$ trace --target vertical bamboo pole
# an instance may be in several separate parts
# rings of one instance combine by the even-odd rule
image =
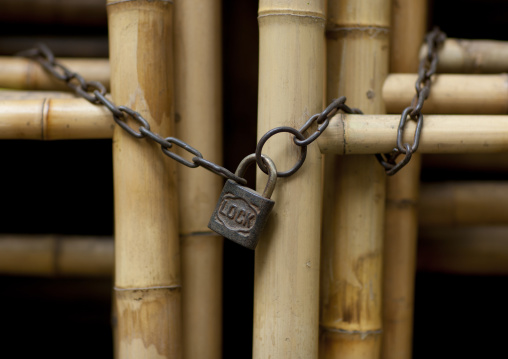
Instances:
[[[385,174],[373,156],[354,155],[341,158],[326,155],[325,166],[325,182],[324,198],[328,200],[324,206],[321,281],[320,358],[379,358],[381,341],[381,309],[382,297],[381,288],[382,252],[385,188]],[[327,91],[328,101],[341,95],[346,95],[348,105],[360,108],[366,113],[384,113],[384,106],[381,95],[381,89],[388,70],[388,34],[390,22],[389,0],[349,0],[345,1],[330,1],[328,7],[327,43],[328,55],[328,70]]]
[[[189,359],[220,359],[222,355],[222,264],[223,238],[206,228],[221,191],[222,178],[202,169],[192,169],[182,166],[178,166],[180,202],[180,230],[182,250],[182,303],[183,357]],[[221,73],[221,6],[219,1],[187,0],[175,3],[175,78],[176,90],[175,103],[178,137],[197,147],[205,157],[215,163],[222,161],[222,133],[221,114],[222,110]],[[206,108],[206,118],[202,115]]]
[[[414,279],[416,267],[416,247],[418,231],[417,205],[419,193],[419,182],[421,163],[421,158],[420,154],[414,154],[409,165],[394,176],[387,179],[386,218],[383,277],[383,326],[382,359],[408,359],[412,357],[413,312],[414,296]],[[418,57],[419,51],[426,27],[427,0],[394,0],[392,6],[391,58],[390,65],[391,72],[417,72],[419,62]]]
[[[115,291],[117,316],[118,358],[181,358],[180,268],[175,163],[161,153],[160,146],[145,140],[137,140],[117,127],[114,132],[113,144],[115,206]],[[161,0],[134,0],[126,1],[108,0],[107,4],[110,42],[111,78],[111,88],[114,101],[119,104],[128,106],[141,113],[151,125],[151,130],[167,137],[174,133],[173,112],[172,2]]]
[[[277,358],[318,358],[318,315],[319,261],[321,212],[321,155],[316,143],[308,147],[307,160],[300,170],[291,177],[278,179],[274,194],[275,205],[258,245],[255,257],[253,359]],[[259,6],[260,56],[259,67],[258,137],[268,130],[283,125],[298,128],[313,114],[323,110],[324,70],[324,1],[310,1],[261,0]],[[295,164],[301,149],[293,144],[292,135],[279,134],[266,143],[263,152],[273,159],[279,171],[286,171]],[[265,186],[267,176],[258,171],[257,182],[259,191]]]

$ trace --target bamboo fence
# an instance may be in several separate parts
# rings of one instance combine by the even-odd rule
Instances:
[[[491,115],[487,116],[469,115],[427,115],[425,120],[418,149],[418,153],[487,153],[506,152],[508,148],[508,115]],[[399,124],[400,115],[360,115],[338,114],[332,118],[326,132],[317,140],[322,153],[330,153],[351,155],[356,154],[366,154],[387,153],[395,146],[397,134],[396,130]],[[412,121],[407,123],[402,142],[412,142],[416,124]]]
[[[182,353],[181,326],[181,286],[176,167],[176,163],[162,155],[159,146],[133,138],[117,126],[113,136],[113,152],[115,219],[115,307],[117,321],[116,346],[118,358],[180,358]],[[174,133],[174,117],[172,20],[173,4],[168,1],[120,1],[110,0],[107,6],[110,43],[111,87],[114,102],[134,108],[150,123],[152,131],[168,136]]]
[[[439,52],[439,62],[437,68],[438,72],[445,73],[502,73],[508,71],[508,65],[506,61],[508,57],[508,42],[504,41],[484,40],[473,40],[449,38],[445,42],[442,48]],[[423,45],[420,52],[420,57],[426,56],[427,46]]]
[[[253,359],[279,358],[292,358],[296,355],[310,359],[318,357],[319,259],[321,218],[321,155],[316,145],[308,147],[306,162],[296,174],[287,178],[279,178],[272,198],[275,204],[259,242],[255,254]],[[309,2],[305,1],[262,0],[259,4],[259,61],[258,138],[268,130],[283,125],[300,128],[311,115],[323,110],[324,69],[325,61],[324,32],[325,16],[324,1]],[[267,141],[263,152],[274,161],[279,171],[288,170],[296,163],[301,149],[292,142],[292,135],[278,134],[279,138]],[[258,170],[257,185],[259,191],[265,187],[267,176]]]
[[[114,253],[112,237],[72,236],[46,235],[42,236],[26,235],[1,235],[0,240],[0,273],[11,275],[25,275],[55,277],[111,277],[113,273],[113,259]]]
[[[320,296],[321,300],[320,323],[320,358],[378,358],[380,354],[382,323],[381,318],[382,252],[385,188],[385,174],[373,156],[351,156],[345,157],[325,156],[323,227],[321,281]],[[388,71],[388,46],[390,22],[390,1],[346,1],[342,2],[329,2],[327,33],[327,65],[327,95],[329,100],[345,94],[349,106],[361,108],[364,113],[384,113],[384,107],[381,96],[381,88]]]
[[[222,358],[222,282],[223,238],[208,229],[207,224],[219,197],[222,185],[221,177],[207,171],[178,166],[178,175],[180,226],[182,261],[182,314],[183,358],[196,359],[202,358],[217,359]],[[222,151],[221,40],[221,8],[220,1],[189,0],[175,3],[175,84],[176,90],[175,107],[178,118],[176,129],[177,137],[197,146],[207,159],[215,163],[222,163]],[[206,119],[202,114],[206,108]]]
[[[414,282],[416,267],[416,252],[418,219],[417,206],[419,195],[421,160],[420,154],[413,154],[411,162],[396,175],[387,178],[385,227],[383,261],[383,329],[381,359],[408,359],[412,356],[414,289]],[[419,62],[418,57],[419,45],[423,39],[426,26],[427,0],[405,0],[392,3],[392,17],[390,65],[390,73],[417,72]]]
[[[430,227],[422,228],[419,233],[418,260],[418,270],[422,272],[433,272],[468,275],[508,275],[508,233],[508,227],[506,223],[501,226],[473,226],[451,227]]]
[[[434,77],[431,92],[428,99],[425,103],[425,113],[432,114],[508,114],[508,104],[506,100],[508,93],[508,88],[506,84],[508,80],[508,74],[484,75],[439,74]],[[388,113],[400,113],[411,101],[414,95],[414,85],[417,78],[417,74],[390,74],[383,85],[383,97]]]
[[[0,88],[32,90],[68,90],[66,84],[49,74],[37,63],[30,59],[14,57],[0,57]],[[110,71],[109,61],[106,59],[91,59],[59,58],[58,62],[80,74],[89,81],[97,81],[101,83],[109,89]]]

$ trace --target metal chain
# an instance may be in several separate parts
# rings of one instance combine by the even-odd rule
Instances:
[[[284,172],[277,172],[277,177],[287,177],[293,175],[303,164],[305,160],[307,151],[307,146],[316,140],[328,126],[331,118],[340,110],[346,113],[353,114],[364,114],[358,109],[348,107],[345,103],[347,98],[343,96],[335,100],[322,112],[311,116],[303,126],[298,131],[294,128],[286,126],[279,127],[269,130],[266,134],[262,136],[257,145],[256,150],[256,159],[258,166],[264,173],[268,174],[267,168],[263,161],[261,156],[263,147],[267,140],[274,135],[281,132],[287,132],[294,135],[293,140],[295,144],[301,147],[300,157],[294,167]],[[306,138],[304,134],[315,121],[318,125],[317,130]]]
[[[425,40],[427,44],[427,55],[420,61],[417,80],[415,84],[416,94],[410,106],[403,110],[399,124],[397,135],[397,147],[393,149],[391,153],[387,154],[377,154],[376,157],[385,170],[387,175],[393,175],[405,166],[410,160],[412,155],[418,149],[423,123],[423,117],[422,110],[424,102],[429,97],[431,86],[431,78],[436,72],[438,61],[438,52],[445,40],[447,36],[436,27],[426,35]],[[406,123],[409,118],[417,123],[412,144],[407,143],[403,143],[403,136]],[[396,160],[402,153],[405,157],[397,163]]]
[[[173,137],[163,137],[151,131],[148,121],[139,113],[125,106],[118,106],[106,97],[107,93],[106,88],[100,83],[96,81],[87,81],[79,74],[70,70],[55,59],[54,55],[46,45],[38,43],[35,48],[20,52],[17,56],[27,57],[39,63],[45,70],[56,78],[66,83],[76,94],[97,105],[104,105],[113,115],[114,121],[124,130],[132,136],[139,139],[146,138],[160,145],[163,153],[169,157],[186,166],[192,168],[200,166],[214,173],[243,185],[248,184],[245,179],[236,175],[225,168],[205,159],[199,151],[180,139]],[[277,172],[278,176],[289,176],[295,173],[302,165],[305,159],[307,146],[316,140],[327,127],[331,118],[339,110],[349,113],[362,114],[360,110],[348,107],[345,103],[346,97],[341,97],[332,102],[323,112],[313,115],[299,130],[289,127],[278,127],[266,133],[259,142],[256,149],[256,160],[260,168],[267,174],[266,167],[261,156],[262,148],[265,142],[273,135],[280,132],[293,132],[295,145],[301,146],[301,155],[297,165],[287,172]],[[173,144],[194,155],[191,162],[171,151]],[[306,138],[304,134],[315,121],[319,126],[314,133]],[[129,117],[140,125],[137,131],[126,123]]]

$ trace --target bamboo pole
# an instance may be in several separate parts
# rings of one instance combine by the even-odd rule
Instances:
[[[32,235],[0,235],[0,273],[11,275],[21,275],[79,277],[111,277],[113,273],[113,241],[111,237],[64,236],[54,235],[36,236]]]
[[[422,185],[421,193],[422,195],[419,220],[421,226],[489,225],[500,225],[508,223],[508,183],[503,182],[485,181],[477,182],[447,182],[429,183]]]
[[[484,116],[472,115],[427,115],[425,120],[418,149],[418,153],[491,153],[508,151],[508,115],[488,115]],[[319,139],[318,143],[322,153],[349,154],[370,154],[390,152],[396,145],[397,130],[399,123],[400,115],[356,115],[338,114],[333,117],[327,129]],[[402,142],[412,143],[415,126],[414,121],[407,121]]]
[[[57,57],[81,57],[90,58],[94,57],[103,58],[108,58],[108,39],[106,35],[90,36],[49,36],[41,35],[19,36],[6,36],[0,37],[0,55],[11,56],[16,53],[33,47],[36,43],[41,42],[46,44],[53,52]]]
[[[222,178],[208,171],[192,169],[180,165],[178,169],[178,185],[180,197],[180,227],[182,258],[182,303],[183,357],[190,359],[220,359],[222,355],[222,272],[223,238],[208,229],[207,225],[211,214],[215,208],[222,186]],[[192,144],[196,144],[208,160],[219,164],[222,160],[222,130],[221,51],[221,6],[220,1],[189,0],[175,3],[175,83],[176,87],[175,106],[178,119],[176,128],[178,137]],[[203,118],[203,109],[206,109],[207,116]]]
[[[103,0],[74,0],[70,1],[50,0],[2,0],[2,12],[0,12],[0,21],[10,21],[25,22],[33,24],[52,24],[56,23],[61,24],[94,26],[101,25],[106,25],[106,13]]]
[[[508,58],[508,42],[504,41],[484,40],[472,40],[448,38],[439,52],[439,62],[437,67],[437,71],[443,73],[500,73],[508,71],[508,66],[505,59]],[[425,43],[420,50],[420,58],[424,57],[427,51],[427,47]]]
[[[279,178],[272,198],[275,204],[257,248],[255,257],[253,359],[301,357],[311,359],[318,356],[319,264],[321,209],[321,155],[317,146],[311,145],[308,149],[306,162],[296,174],[288,178]],[[289,3],[282,0],[262,0],[259,5],[260,56],[259,60],[258,137],[270,129],[280,126],[299,128],[313,114],[323,110],[325,52],[324,43],[324,1],[296,1]],[[300,149],[294,145],[291,135],[278,134],[279,138],[268,141],[264,147],[263,153],[273,159],[280,172],[290,169],[298,158]],[[257,188],[262,191],[266,183],[267,176],[258,170]]]
[[[12,90],[0,90],[0,101],[15,100],[30,100],[53,99],[76,99],[77,96],[73,93],[69,92],[57,91],[34,91]]]
[[[110,111],[104,107],[94,105],[83,99],[53,99],[48,97],[37,100],[22,100],[0,101],[0,139],[26,139],[49,140],[74,139],[90,139],[111,138],[115,125]]]
[[[418,270],[422,272],[433,272],[472,275],[508,275],[508,226],[487,227],[481,226],[468,226],[466,227],[438,227],[422,228],[419,233],[418,258]]]
[[[423,167],[430,170],[453,171],[489,172],[492,173],[506,173],[508,170],[508,153],[493,153],[489,154],[429,154],[423,157],[422,163]]]
[[[435,76],[430,94],[424,108],[426,114],[501,114],[508,113],[508,103],[505,99],[508,97],[507,74],[487,75],[471,75],[441,74]],[[414,96],[414,84],[418,75],[412,74],[390,74],[383,85],[383,97],[388,113],[400,113],[411,101]]]
[[[181,358],[181,341],[180,266],[175,163],[161,154],[160,146],[144,140],[137,140],[117,127],[113,137],[114,182],[115,202],[115,289],[118,336],[118,358]],[[115,103],[128,106],[141,113],[150,124],[152,131],[168,136],[174,133],[173,104],[172,2],[168,1],[154,1],[150,0],[124,1],[109,0],[107,6],[110,41],[111,77],[112,93]]]
[[[416,269],[417,219],[417,205],[419,197],[419,192],[421,161],[421,155],[417,153],[412,155],[411,162],[396,175],[387,178],[386,209],[383,261],[383,329],[381,359],[410,359],[412,355],[414,290],[414,278]],[[417,72],[419,62],[418,57],[419,45],[423,39],[426,27],[427,13],[427,0],[400,0],[392,2],[392,18],[390,64],[390,73]]]
[[[320,358],[379,358],[380,352],[382,324],[381,320],[382,250],[385,186],[385,174],[373,156],[353,156],[349,157],[325,156],[324,199],[323,238],[320,298],[321,302],[320,321]],[[383,113],[384,107],[381,96],[381,88],[388,71],[388,49],[390,18],[390,1],[330,1],[328,9],[327,43],[328,69],[327,92],[328,100],[345,94],[348,105],[360,108],[366,113]]]
[[[14,89],[37,90],[70,90],[63,82],[53,77],[49,74],[37,63],[30,59],[15,57],[0,57],[0,87]],[[85,59],[81,59],[59,58],[58,61],[73,71],[78,73],[88,81],[98,81],[109,89],[110,68],[108,59],[93,59],[89,58]]]

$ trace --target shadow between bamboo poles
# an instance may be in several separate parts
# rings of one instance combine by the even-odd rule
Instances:
[[[318,316],[319,264],[321,211],[321,155],[317,145],[308,146],[307,160],[296,174],[288,178],[279,178],[273,196],[275,204],[257,247],[255,258],[253,353],[254,359],[301,357],[311,359],[318,356]],[[313,114],[323,110],[324,102],[324,2],[293,1],[290,8],[287,2],[262,0],[259,5],[260,56],[259,61],[258,138],[270,129],[280,126],[299,128]],[[273,159],[279,171],[285,171],[293,166],[301,150],[293,144],[292,137],[279,133],[278,137],[267,142],[262,152]],[[258,170],[257,179],[259,191],[266,185],[266,175]]]
[[[421,154],[414,154],[409,164],[396,175],[387,178],[385,233],[383,260],[383,332],[381,358],[386,359],[408,359],[412,357],[413,316],[414,298],[414,284],[416,265],[416,250],[418,223],[417,214],[417,204],[419,197]],[[418,51],[423,39],[426,27],[427,13],[427,0],[398,0],[392,2],[392,18],[390,72],[417,72],[419,62],[418,57]]]
[[[327,155],[325,159],[324,184],[323,237],[321,256],[321,282],[320,295],[321,305],[320,326],[321,330],[319,353],[321,358],[378,358],[380,354],[381,336],[381,279],[385,184],[385,173],[373,156],[348,156],[342,157]],[[381,88],[388,70],[388,38],[390,1],[330,1],[328,9],[327,42],[327,92],[328,100],[345,94],[348,105],[359,108],[366,113],[384,113],[384,105],[381,98]]]
[[[0,88],[35,90],[65,90],[70,91],[66,84],[49,74],[37,63],[30,59],[15,57],[0,57]],[[57,58],[59,62],[81,75],[88,81],[96,81],[100,82],[109,89],[110,75],[110,68],[108,59],[87,59]]]
[[[182,268],[183,357],[189,359],[220,359],[222,355],[222,272],[223,238],[208,229],[207,225],[211,214],[215,208],[222,186],[222,177],[200,168],[196,169],[178,166]],[[221,1],[188,0],[175,3],[175,80],[176,90],[175,103],[177,123],[177,137],[197,147],[207,159],[215,163],[222,163],[222,121],[221,56]],[[181,155],[186,159],[187,155],[182,151]],[[206,115],[202,116],[205,108]]]
[[[176,162],[162,155],[159,146],[148,141],[136,140],[116,126],[113,141],[115,212],[115,293],[116,301],[118,358],[181,358],[181,296],[177,193],[176,188]],[[107,7],[110,41],[111,85],[114,102],[128,106],[141,113],[150,123],[152,131],[168,136],[174,134],[173,111],[173,88],[172,3],[168,1],[151,1],[147,0],[127,1],[110,0]]]

